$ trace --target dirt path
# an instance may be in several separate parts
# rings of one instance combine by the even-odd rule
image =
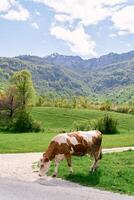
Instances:
[[[38,173],[33,172],[32,166],[33,162],[39,161],[42,155],[42,153],[18,153],[16,154],[0,154],[0,177],[4,177],[17,179],[27,181],[34,181],[38,180]],[[120,148],[115,148],[107,149],[103,149],[103,153],[121,152],[123,151],[134,150],[134,147],[122,147]],[[53,179],[51,177],[47,177],[48,181],[49,180]]]

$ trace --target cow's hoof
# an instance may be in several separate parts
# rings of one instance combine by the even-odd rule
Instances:
[[[95,170],[94,168],[91,168],[89,172],[91,174],[93,174]]]
[[[97,168],[90,168],[92,169],[88,172],[91,174],[95,173],[97,170]]]
[[[91,169],[89,172],[89,175],[94,173],[93,172]]]
[[[55,174],[53,174],[52,177],[55,178],[58,176]]]

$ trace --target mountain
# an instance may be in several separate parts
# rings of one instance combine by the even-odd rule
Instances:
[[[60,95],[69,95],[67,96],[76,95],[83,95],[89,97],[90,99],[97,100],[109,99],[115,102],[119,102],[132,101],[134,100],[134,51],[129,51],[131,52],[119,54],[115,53],[110,53],[106,55],[102,56],[98,58],[87,59],[85,60],[78,56],[67,56],[56,53],[50,55],[45,57],[32,56],[28,55],[24,55],[11,58],[0,57],[0,88],[4,87],[9,79],[13,72],[23,69],[27,69],[31,71],[33,79],[34,84],[37,91],[40,94],[51,92]]]

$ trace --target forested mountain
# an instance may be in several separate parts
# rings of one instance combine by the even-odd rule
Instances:
[[[56,53],[45,57],[31,56],[27,55],[19,56],[11,58],[0,57],[0,88],[5,87],[7,84],[9,79],[13,72],[23,69],[27,69],[31,71],[35,87],[40,95],[44,93],[52,92],[59,95],[83,95],[95,100],[99,99],[100,100],[105,98],[113,100],[117,102],[133,101],[134,97],[134,51],[129,52],[121,54],[111,53],[107,55],[102,56],[98,58],[89,59],[85,60],[78,56],[70,56],[60,55]]]

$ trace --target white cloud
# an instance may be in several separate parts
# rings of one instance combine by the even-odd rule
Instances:
[[[115,13],[114,14],[112,17],[112,21],[113,21],[115,27],[119,30],[118,34],[121,35],[123,35],[129,33],[134,33],[134,6],[129,6],[122,8],[122,9]]]
[[[131,47],[131,44],[129,43],[128,42],[127,47]]]
[[[115,33],[111,33],[109,36],[112,38],[116,37],[117,35]]]
[[[39,29],[39,25],[35,22],[34,22],[31,24],[34,29]]]
[[[3,14],[0,14],[0,17],[8,20],[24,21],[25,21],[29,19],[30,15],[28,10],[23,7],[22,6],[20,3],[15,0],[5,0],[2,2],[6,1],[4,2],[6,3],[0,3],[0,12]]]
[[[117,31],[118,35],[123,36],[129,33],[128,31],[118,31],[118,33]]]
[[[104,0],[95,0],[91,1],[87,0],[70,0],[72,1],[64,0],[32,0],[38,2],[43,3],[53,9],[54,9],[55,13],[58,14],[58,17],[56,16],[59,21],[61,21],[61,18],[63,16],[62,22],[65,18],[65,21],[67,20],[69,21],[73,19],[74,20],[79,19],[81,23],[87,26],[87,25],[96,24],[101,21],[112,15],[113,10],[117,9],[116,8],[116,6],[119,10],[121,4],[121,7],[124,2],[127,2],[127,0]],[[64,15],[64,17],[63,14],[63,13],[68,15],[68,17]],[[61,17],[59,16],[60,14],[62,15]]]
[[[39,16],[41,15],[39,11],[35,11],[35,13],[38,17]]]
[[[68,21],[73,22],[73,18],[71,16],[63,14],[57,14],[54,16],[55,20],[56,20],[60,22],[64,22]]]
[[[57,39],[61,39],[64,40],[66,45],[69,46],[71,51],[85,57],[93,57],[97,56],[96,52],[94,50],[95,46],[95,42],[91,39],[90,35],[86,34],[84,30],[83,26],[79,26],[75,29],[72,31],[69,30],[63,27],[57,26],[52,26],[50,31],[52,35],[54,35]]]
[[[7,10],[11,7],[10,1],[8,0],[1,0],[0,3],[0,12],[3,12]]]
[[[66,0],[32,0],[35,2],[42,3],[52,9],[55,15],[54,14],[55,25],[51,27],[50,33],[56,37],[56,38],[64,40],[67,46],[68,45],[69,46],[71,51],[79,54],[83,56],[96,56],[96,54],[94,50],[95,46],[95,42],[92,40],[90,35],[86,33],[85,32],[86,27],[91,25],[95,25],[102,21],[107,19],[109,16],[109,20],[111,18],[114,13],[121,9],[128,0],[92,0],[94,1],[88,0],[70,0],[72,1]],[[111,34],[110,38],[111,37],[115,37],[116,36]],[[74,31],[69,31],[71,26],[71,29]],[[61,25],[65,27],[64,28],[59,25],[63,24]]]

